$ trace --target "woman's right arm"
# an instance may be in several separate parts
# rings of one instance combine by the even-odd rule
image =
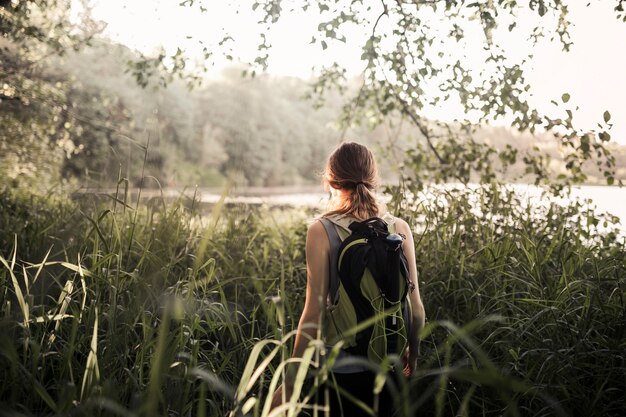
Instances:
[[[307,273],[306,296],[303,311],[301,315],[296,333],[292,358],[298,358],[302,356],[310,341],[318,337],[318,331],[325,305],[328,291],[329,273],[329,242],[324,227],[321,222],[317,221],[309,227],[306,240],[306,261]],[[276,407],[291,396],[293,381],[293,375],[288,371],[285,382],[276,391],[272,400],[272,408]]]
[[[425,324],[425,310],[421,299],[418,282],[418,274],[416,264],[415,249],[412,231],[408,224],[404,220],[396,219],[396,233],[402,233],[406,238],[403,243],[403,250],[407,260],[409,273],[409,281],[414,285],[414,290],[409,292],[409,296],[411,307],[411,322],[409,338],[409,371],[412,375],[416,368],[419,351],[420,340],[419,335]]]
[[[321,222],[317,221],[309,227],[306,242],[306,256],[307,278],[306,295],[304,307],[300,319],[296,336],[292,357],[301,357],[310,340],[317,338],[318,334],[318,327],[321,321],[322,313],[325,308],[329,282],[329,242],[324,227]]]

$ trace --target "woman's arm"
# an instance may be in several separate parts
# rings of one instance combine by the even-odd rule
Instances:
[[[409,296],[411,307],[411,322],[409,340],[409,371],[412,375],[417,365],[420,341],[419,335],[425,323],[425,310],[421,299],[418,282],[418,274],[416,266],[415,251],[414,242],[412,232],[408,224],[404,220],[396,219],[396,233],[402,233],[406,238],[403,243],[403,250],[407,260],[409,273],[409,280],[414,286],[414,291],[410,292]]]
[[[324,228],[321,222],[317,221],[310,226],[307,234],[306,245],[307,282],[305,304],[299,322],[292,357],[301,357],[310,340],[318,337],[318,332],[323,310],[325,307],[329,283],[329,242]]]
[[[317,339],[323,310],[325,306],[329,283],[329,242],[324,228],[321,222],[317,221],[309,227],[306,240],[306,250],[307,282],[305,304],[298,324],[292,357],[297,358],[302,356],[310,340]],[[272,408],[282,404],[283,398],[288,399],[291,395],[293,382],[291,373],[287,372],[285,384],[277,389],[272,400]]]

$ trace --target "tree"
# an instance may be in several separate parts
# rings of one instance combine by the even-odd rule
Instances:
[[[567,2],[562,0],[529,0],[525,2],[510,0],[383,0],[376,2],[337,0],[302,0],[287,7],[281,0],[254,1],[250,7],[259,14],[259,53],[245,73],[252,76],[266,68],[272,52],[267,33],[273,25],[297,8],[314,11],[319,22],[317,35],[311,40],[324,51],[334,42],[361,41],[363,69],[358,88],[354,88],[344,69],[337,62],[321,69],[319,78],[313,83],[310,94],[316,104],[322,104],[329,93],[338,91],[349,95],[340,119],[344,129],[365,122],[372,127],[400,118],[411,123],[419,132],[416,144],[408,150],[404,162],[406,178],[419,188],[427,181],[491,181],[520,159],[526,164],[525,175],[538,183],[555,183],[555,188],[586,180],[584,165],[594,161],[610,185],[615,182],[615,160],[609,151],[611,115],[606,111],[597,130],[588,132],[576,128],[572,110],[567,108],[571,96],[563,94],[554,113],[545,114],[532,107],[528,100],[533,88],[524,79],[524,63],[532,52],[531,46],[544,37],[556,37],[566,51],[570,46]],[[0,101],[3,130],[0,134],[0,144],[5,150],[3,158],[11,157],[24,167],[41,165],[30,155],[44,155],[49,151],[57,155],[72,154],[80,149],[80,141],[68,140],[68,131],[80,124],[87,125],[91,122],[77,118],[72,109],[72,99],[82,95],[68,87],[67,80],[45,73],[42,63],[46,57],[60,55],[88,44],[103,26],[92,20],[86,3],[82,3],[82,16],[78,21],[70,19],[70,10],[79,3],[66,0],[27,1],[0,1],[0,77]],[[480,139],[477,127],[501,118],[520,131],[552,133],[564,153],[568,175],[556,176],[550,173],[548,156],[537,150],[508,147],[497,149]],[[126,60],[127,68],[141,86],[171,84],[178,76],[186,79],[191,87],[197,84],[200,74],[193,72],[184,51],[179,49],[171,56],[159,52],[155,57],[131,56]],[[424,108],[454,99],[473,117],[454,123],[444,123],[426,118]],[[189,149],[187,126],[192,122],[176,116],[167,119],[159,116],[159,127],[178,143]],[[500,44],[504,35],[530,40],[526,57],[512,58]],[[237,41],[226,34],[212,49],[205,48],[203,73],[213,55],[221,52],[232,59]],[[268,119],[267,126],[250,126],[253,132],[275,131],[283,125]],[[271,170],[277,161],[269,158],[257,166],[238,163],[252,170]],[[211,9],[201,0],[187,0],[180,3],[183,7],[198,7],[200,12]],[[274,158],[282,146],[277,147],[268,134],[265,152]],[[464,53],[472,48],[482,55],[481,63],[475,66]],[[616,16],[625,21],[624,0],[613,0]],[[265,183],[282,174],[268,172]],[[108,138],[107,127],[97,126]],[[26,132],[26,123],[37,128]],[[296,138],[298,130],[286,134]]]
[[[94,36],[102,30],[102,26],[90,19],[88,13],[84,13],[76,23],[70,17],[71,2],[67,0],[41,1],[12,1],[0,1],[0,122],[3,127],[0,131],[1,165],[0,174],[16,182],[25,181],[42,183],[43,174],[53,174],[58,172],[57,166],[63,161],[63,154],[69,155],[79,150],[69,138],[69,131],[72,127],[71,119],[71,106],[67,99],[64,81],[46,74],[42,64],[48,57],[64,55],[68,50],[77,49],[89,43]]]
[[[280,0],[258,0],[251,5],[259,14],[261,27],[259,55],[251,64],[252,72],[266,69],[271,50],[266,34],[281,18],[299,8],[303,10],[316,9],[319,22],[317,35],[311,40],[325,50],[334,42],[349,42],[348,35],[365,41],[360,45],[364,67],[360,86],[343,109],[341,120],[347,126],[367,120],[374,125],[382,123],[392,114],[399,114],[419,129],[422,141],[407,156],[405,164],[411,168],[407,173],[420,172],[413,182],[456,180],[466,183],[472,180],[490,181],[521,157],[526,165],[525,174],[533,179],[536,184],[549,183],[557,190],[566,185],[585,181],[583,165],[590,160],[595,162],[609,185],[615,182],[615,160],[609,150],[611,113],[605,112],[597,130],[587,131],[576,128],[572,110],[566,107],[571,96],[564,91],[553,114],[544,113],[533,107],[528,99],[533,90],[524,77],[524,64],[532,54],[532,47],[544,37],[557,38],[566,52],[570,48],[568,2],[563,0],[529,0],[524,2],[512,0],[382,0],[378,2],[337,0],[301,1],[288,7]],[[474,138],[476,126],[505,118],[514,129],[533,132],[546,131],[553,135],[563,151],[568,175],[551,176],[548,157],[535,149],[520,154],[513,146],[498,150]],[[312,89],[312,96],[320,100],[331,90],[350,91],[345,68],[334,62],[322,70]],[[456,123],[446,123],[430,120],[422,114],[425,107],[455,99],[471,117]],[[514,36],[530,46],[523,58],[512,58],[502,46],[503,36]],[[626,21],[625,0],[614,0],[616,18]],[[480,65],[472,64],[466,53],[468,49],[483,54]],[[182,4],[203,7],[202,2],[190,0]],[[469,35],[478,31],[482,34],[480,40]],[[524,24],[531,19],[532,25]]]

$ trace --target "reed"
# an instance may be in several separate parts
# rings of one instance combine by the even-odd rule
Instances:
[[[208,217],[195,212],[184,198],[169,205],[162,200],[143,205],[129,200],[127,182],[121,178],[117,192],[105,200],[80,200],[5,189],[0,192],[3,209],[0,215],[0,396],[5,414],[37,415],[220,416],[262,416],[301,412],[323,416],[323,408],[315,410],[306,400],[325,393],[323,387],[336,352],[316,340],[301,360],[288,359],[304,297],[305,281],[304,241],[310,213],[277,211],[267,208],[217,206]],[[415,236],[421,290],[429,321],[422,335],[422,361],[417,375],[396,387],[398,415],[534,415],[623,415],[625,386],[626,260],[624,242],[616,232],[600,232],[603,222],[612,220],[584,210],[582,205],[530,207],[514,193],[485,186],[471,190],[439,190],[423,200],[409,199],[397,189],[394,210],[420,227]],[[281,409],[270,412],[268,400],[288,366],[297,367],[297,394]],[[321,367],[315,368],[321,356],[327,359]]]

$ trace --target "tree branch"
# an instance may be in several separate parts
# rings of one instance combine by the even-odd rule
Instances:
[[[424,136],[430,149],[432,150],[435,155],[441,164],[447,164],[447,160],[442,157],[437,150],[432,142],[430,133],[427,128],[417,117],[411,110],[407,102],[401,98],[397,92],[392,87],[392,91],[396,99],[402,106],[402,111],[409,117]]]

